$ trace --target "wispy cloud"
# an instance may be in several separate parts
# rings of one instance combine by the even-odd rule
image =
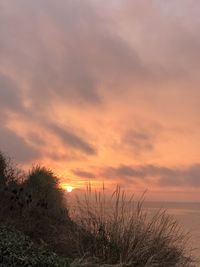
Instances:
[[[140,183],[157,186],[163,190],[167,187],[199,187],[199,173],[199,136],[200,132],[199,111],[199,72],[200,60],[199,51],[200,37],[197,33],[200,27],[199,14],[200,3],[184,0],[165,1],[121,0],[117,1],[69,0],[35,0],[15,2],[11,0],[1,0],[0,5],[0,56],[1,60],[0,73],[0,146],[18,161],[26,163],[34,160],[54,166],[63,174],[70,173],[81,178],[101,179],[103,175],[108,181],[123,182],[135,186]],[[89,168],[96,165],[95,169]]]
[[[71,172],[77,176],[81,178],[87,178],[85,179],[92,178],[92,179],[96,178],[95,174],[90,171],[85,171],[81,169],[72,169]]]
[[[170,187],[200,187],[200,164],[196,164],[185,167],[183,166],[175,167],[168,167],[156,165],[120,165],[116,167],[111,167],[111,166],[99,168],[97,167],[92,170],[78,169],[74,169],[70,171],[78,177],[87,178],[96,178],[100,181],[106,179],[110,181],[115,181],[120,184],[126,185],[128,187],[136,183],[143,183],[147,188],[150,186],[160,186],[161,188]]]
[[[60,138],[66,147],[71,147],[74,149],[80,150],[81,151],[89,155],[95,155],[97,152],[96,148],[88,142],[81,137],[79,136],[75,133],[67,129],[65,129],[55,125],[50,125],[50,130],[56,135]]]
[[[39,158],[41,154],[38,150],[37,150],[27,142],[24,138],[20,136],[16,133],[7,128],[3,128],[1,125],[0,130],[0,147],[1,151],[2,151],[14,159],[16,159],[21,163],[25,163],[33,161]]]

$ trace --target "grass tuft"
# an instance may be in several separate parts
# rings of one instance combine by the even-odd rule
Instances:
[[[148,213],[144,208],[144,194],[139,201],[135,201],[133,196],[127,197],[124,191],[118,186],[110,198],[106,197],[104,187],[101,192],[92,192],[90,185],[83,199],[77,198],[74,220],[79,227],[77,234],[77,245],[80,256],[88,255],[99,258],[102,263],[117,264],[123,264],[136,267],[151,267],[156,266],[169,267],[185,267],[194,266],[193,260],[187,252],[188,234],[184,233],[176,221],[170,216],[166,214],[166,211],[160,210],[157,213],[150,217]]]

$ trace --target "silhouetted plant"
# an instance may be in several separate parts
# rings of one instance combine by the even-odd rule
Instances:
[[[24,233],[28,235],[37,242],[44,242],[48,244],[50,248],[60,253],[70,256],[70,250],[68,245],[71,233],[73,223],[69,217],[66,199],[62,190],[59,185],[59,181],[52,171],[40,166],[36,166],[30,171],[26,180],[23,185],[23,191],[20,193],[20,187],[14,197],[15,201],[19,202],[18,212],[18,221],[15,220],[15,224],[18,229],[23,230]],[[15,208],[12,213],[16,213]],[[72,241],[69,246],[72,247]],[[15,196],[19,198],[18,200]]]
[[[36,243],[45,242],[49,247],[63,255],[71,256],[73,248],[71,236],[72,234],[72,226],[73,224],[69,217],[66,199],[63,192],[60,187],[58,178],[49,170],[43,167],[37,166],[33,168],[28,174],[26,178],[24,174],[18,170],[14,164],[1,153],[0,154],[0,207],[0,219],[2,224],[15,226],[14,227],[31,237]]]
[[[188,237],[181,229],[177,222],[171,217],[167,215],[165,211],[158,211],[153,217],[149,217],[143,206],[144,198],[142,197],[138,202],[133,200],[133,197],[127,198],[124,192],[117,187],[111,198],[106,197],[104,190],[100,193],[94,193],[88,189],[84,199],[78,199],[76,207],[77,211],[74,216],[74,220],[79,227],[75,236],[78,249],[81,257],[88,255],[99,258],[104,263],[115,264],[119,264],[137,267],[152,267],[156,266],[169,267],[188,267],[195,266],[188,250],[187,245]]]
[[[47,212],[53,216],[58,216],[61,214],[61,210],[66,209],[66,200],[64,199],[64,195],[62,190],[59,185],[59,181],[57,177],[54,175],[52,171],[44,167],[36,166],[31,170],[25,183],[25,187],[28,192],[30,192],[31,199],[30,200],[32,199],[32,205],[35,207],[40,208],[42,212]]]

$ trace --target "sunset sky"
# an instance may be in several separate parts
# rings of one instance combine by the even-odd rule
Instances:
[[[58,174],[62,183],[80,189],[85,188],[85,183],[91,181],[95,188],[104,182],[109,189],[118,184],[130,192],[141,192],[148,189],[148,198],[154,200],[200,201],[200,27],[200,1],[190,0],[48,0],[0,0],[0,149],[10,156],[25,169],[37,163],[50,167]]]

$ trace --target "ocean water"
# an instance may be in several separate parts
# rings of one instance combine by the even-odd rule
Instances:
[[[200,260],[200,203],[190,203],[160,202],[148,202],[144,205],[146,206],[148,210],[153,211],[158,209],[159,208],[163,208],[167,210],[167,213],[171,215],[176,218],[176,219],[183,228],[184,230],[189,232],[191,239],[190,237],[190,242],[189,247],[190,245],[194,249],[193,253],[195,257],[199,260]]]

